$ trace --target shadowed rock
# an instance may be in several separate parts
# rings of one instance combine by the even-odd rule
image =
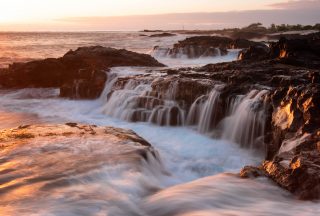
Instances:
[[[238,39],[234,40],[230,38],[226,37],[210,36],[194,36],[196,37],[191,37],[179,42],[171,49],[167,52],[173,57],[176,57],[180,55],[184,55],[190,58],[208,57],[217,56],[222,56],[228,53],[227,49],[240,49],[247,48],[252,45],[256,45],[260,44],[262,47],[261,43],[254,42],[244,39]]]
[[[151,37],[169,37],[176,36],[176,34],[168,33],[163,33],[159,34],[155,34],[148,36]]]
[[[15,63],[10,65],[8,69],[4,69],[0,71],[0,85],[4,88],[44,88],[48,87],[61,88],[61,96],[75,98],[97,98],[101,93],[104,87],[104,84],[107,78],[106,73],[110,67],[121,66],[141,66],[160,67],[165,66],[147,54],[141,54],[125,50],[119,50],[111,48],[107,48],[100,46],[93,46],[91,47],[81,47],[74,51],[69,51],[62,57],[57,59],[53,58],[23,63]]]

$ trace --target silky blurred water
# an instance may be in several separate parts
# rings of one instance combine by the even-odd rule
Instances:
[[[87,215],[106,216],[171,216],[258,215],[303,215],[307,216],[320,215],[319,202],[302,202],[267,179],[243,180],[235,175],[244,165],[256,165],[262,160],[262,156],[228,141],[209,138],[188,127],[161,127],[146,123],[131,123],[110,117],[102,112],[106,101],[102,98],[93,101],[60,99],[58,89],[23,89],[21,90],[0,90],[0,129],[16,127],[20,125],[33,124],[74,122],[131,129],[151,143],[157,153],[138,163],[131,158],[140,158],[138,153],[132,152],[127,155],[127,149],[122,143],[93,140],[86,140],[76,137],[68,139],[36,139],[27,144],[14,143],[9,150],[0,150],[0,216],[18,215],[65,216]],[[151,38],[142,36],[137,32],[98,32],[92,33],[84,32],[82,33],[0,33],[0,66],[4,67],[13,62],[52,57],[59,57],[70,49],[75,49],[80,46],[99,45],[121,48],[143,53],[151,53],[153,46],[171,47],[173,43],[186,37],[180,35],[168,38]],[[156,57],[170,67],[195,66],[218,62],[236,60],[237,52],[231,52],[228,56],[189,60],[184,58],[175,59]],[[120,69],[118,71],[124,75],[141,73],[145,69],[133,68]]]

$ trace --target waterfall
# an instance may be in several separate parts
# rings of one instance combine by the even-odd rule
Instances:
[[[224,86],[222,85],[218,85],[207,95],[201,96],[198,98],[196,100],[192,105],[189,112],[187,119],[187,124],[190,125],[197,125],[198,127],[198,131],[201,133],[207,133],[211,131],[216,125],[217,123],[220,105],[219,100],[220,96],[220,92],[219,90]]]
[[[159,57],[178,58],[188,58],[193,59],[211,57],[219,57],[224,55],[226,55],[221,52],[220,48],[213,47],[209,47],[197,46],[192,45],[192,46],[181,47],[175,48],[168,48],[157,46],[156,45],[150,53],[150,54],[155,57]]]
[[[128,80],[126,84],[122,88],[117,86],[117,82],[119,81],[118,77],[113,77],[106,85],[101,98],[104,104],[102,110],[104,114],[124,120],[134,122],[140,121],[154,123],[163,126],[173,126],[184,125],[185,119],[185,112],[175,100],[176,88],[176,83],[171,83],[164,95],[160,95],[153,90],[151,81],[133,78]]]
[[[108,74],[108,81],[103,92],[101,97],[103,104],[102,112],[107,115],[131,122],[148,122],[163,126],[172,126],[195,125],[199,133],[206,134],[211,134],[218,131],[217,136],[238,143],[243,147],[250,148],[262,148],[261,144],[265,128],[265,109],[266,111],[265,95],[269,92],[266,90],[252,90],[246,95],[239,95],[235,97],[231,97],[228,101],[223,101],[220,96],[225,85],[216,85],[208,94],[198,97],[193,103],[187,113],[182,105],[183,101],[177,101],[176,98],[178,91],[178,81],[174,81],[165,87],[157,86],[157,79],[147,79],[142,76],[132,77],[127,77],[124,79],[120,79],[116,72]]]
[[[266,117],[265,115],[266,105],[264,97],[268,92],[267,90],[257,91],[259,90],[252,90],[249,94],[243,97],[239,97],[235,99],[229,108],[231,112],[231,115],[225,118],[222,123],[223,130],[222,137],[223,138],[240,144],[241,146],[251,148],[260,148],[263,146],[257,146],[258,139],[263,137],[265,128],[265,121]]]

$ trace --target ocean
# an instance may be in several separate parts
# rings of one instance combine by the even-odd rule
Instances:
[[[113,105],[105,95],[95,100],[72,100],[59,98],[59,89],[22,89],[20,90],[0,90],[0,129],[9,128],[25,124],[34,124],[75,122],[131,129],[152,144],[158,155],[157,160],[144,164],[115,165],[105,164],[83,156],[94,148],[94,144],[81,140],[71,145],[67,141],[51,146],[45,142],[30,146],[15,145],[8,151],[0,151],[0,215],[34,215],[49,216],[53,215],[70,216],[80,215],[137,216],[171,216],[260,215],[297,215],[312,216],[320,214],[319,202],[301,202],[266,178],[250,179],[243,180],[236,177],[239,170],[246,165],[258,165],[263,156],[250,149],[246,149],[227,139],[217,139],[207,134],[200,133],[194,127],[186,126],[175,127],[167,126],[160,126],[147,122],[128,122],[124,118],[106,112],[108,106]],[[48,33],[0,33],[0,67],[6,67],[12,63],[61,56],[69,50],[82,46],[98,45],[124,49],[153,55],[156,59],[171,68],[190,66],[199,66],[211,63],[223,62],[237,60],[238,50],[233,50],[226,56],[192,59],[182,57],[173,58],[154,52],[153,46],[170,47],[175,43],[188,37],[184,35],[161,38],[142,37],[140,32],[88,32],[66,33],[46,32]],[[119,77],[134,74],[145,74],[151,68],[121,67],[113,68],[111,72]],[[87,163],[96,165],[94,169],[81,173],[81,168]],[[129,96],[139,94],[138,89],[127,89],[127,92],[118,92],[124,96],[129,92]],[[35,179],[45,179],[45,181],[29,181],[26,176],[31,175]],[[86,161],[81,162],[81,158],[76,158],[77,154],[82,155]],[[108,155],[108,148],[99,152]],[[58,149],[54,156],[50,155],[54,149]],[[117,151],[122,151],[122,146],[116,146]],[[67,161],[69,154],[76,155]],[[80,167],[74,168],[73,163]]]

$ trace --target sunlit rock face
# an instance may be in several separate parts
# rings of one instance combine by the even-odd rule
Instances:
[[[115,212],[121,211],[121,207],[137,201],[135,197],[147,195],[157,190],[160,185],[156,181],[166,174],[156,153],[149,143],[131,131],[109,127],[97,127],[93,125],[81,125],[74,123],[69,123],[65,125],[45,125],[21,126],[17,128],[0,130],[0,174],[0,197],[1,215],[65,215],[70,214],[76,216],[79,212],[98,215],[102,208],[105,214],[119,215]],[[131,208],[125,207],[126,211],[138,211]]]
[[[319,111],[320,103],[320,88],[318,83],[312,83],[312,75],[310,79],[311,84],[293,86],[285,88],[281,88],[277,91],[271,96],[273,103],[274,110],[272,115],[273,139],[273,144],[278,147],[274,149],[270,148],[269,150],[271,155],[274,155],[276,151],[280,148],[281,144],[284,140],[288,140],[301,134],[302,135],[306,133],[314,134],[319,127],[320,123],[320,115]]]

